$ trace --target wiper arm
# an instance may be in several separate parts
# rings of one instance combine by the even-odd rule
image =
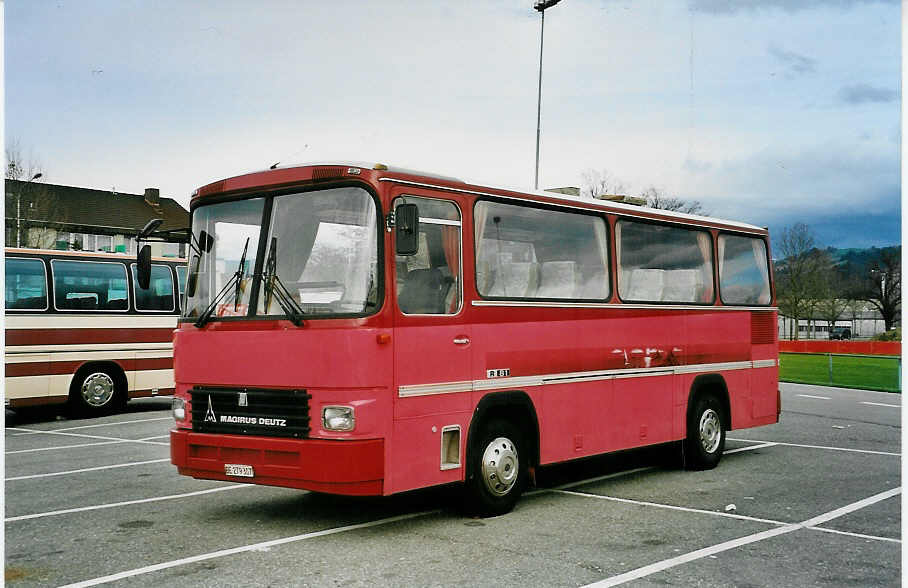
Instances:
[[[277,275],[276,270],[276,256],[277,238],[272,236],[271,248],[266,263],[263,277],[265,294],[264,305],[264,312],[267,313],[273,296],[295,326],[301,326],[303,319],[304,311],[295,300]]]
[[[237,311],[238,307],[242,282],[242,278],[245,271],[245,262],[250,238],[248,236],[247,238],[237,271],[235,275],[236,280],[236,284],[234,306],[234,311]]]
[[[235,286],[234,299],[234,311],[238,310],[239,299],[244,271],[249,242],[248,236],[247,238],[237,271],[217,295],[199,317],[194,324],[199,329],[207,323],[219,303],[225,296],[231,286]]]
[[[207,323],[214,311],[220,301],[224,298],[230,287],[234,285],[234,282],[239,280],[238,274],[234,274],[208,306],[201,314],[194,324],[197,328],[201,328]]]

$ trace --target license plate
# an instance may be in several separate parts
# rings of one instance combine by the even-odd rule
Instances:
[[[225,474],[229,476],[246,477],[254,477],[254,471],[252,465],[225,464]]]

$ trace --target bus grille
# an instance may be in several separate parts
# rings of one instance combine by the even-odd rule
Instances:
[[[279,437],[306,438],[310,432],[309,415],[309,401],[311,397],[305,390],[203,387],[199,386],[191,389],[192,405],[192,428],[194,432]]]

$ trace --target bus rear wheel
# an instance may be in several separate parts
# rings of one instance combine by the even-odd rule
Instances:
[[[685,464],[688,469],[701,470],[716,468],[724,452],[725,434],[725,425],[724,412],[720,401],[712,394],[699,396],[695,402],[694,409],[688,417],[687,430],[687,437],[685,443]]]
[[[528,464],[521,431],[510,422],[502,420],[492,420],[481,430],[479,440],[469,458],[467,476],[464,491],[464,507],[468,514],[486,517],[502,515],[512,510],[524,489],[526,482]]]
[[[72,383],[70,394],[70,401],[74,412],[79,415],[88,416],[95,416],[109,414],[124,404],[126,399],[126,393],[116,375],[108,368],[95,368],[85,370],[77,374]]]

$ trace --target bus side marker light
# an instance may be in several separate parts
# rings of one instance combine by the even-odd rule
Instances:
[[[380,344],[386,344],[390,342],[391,340],[391,335],[386,333],[381,333],[376,336],[377,343]]]

